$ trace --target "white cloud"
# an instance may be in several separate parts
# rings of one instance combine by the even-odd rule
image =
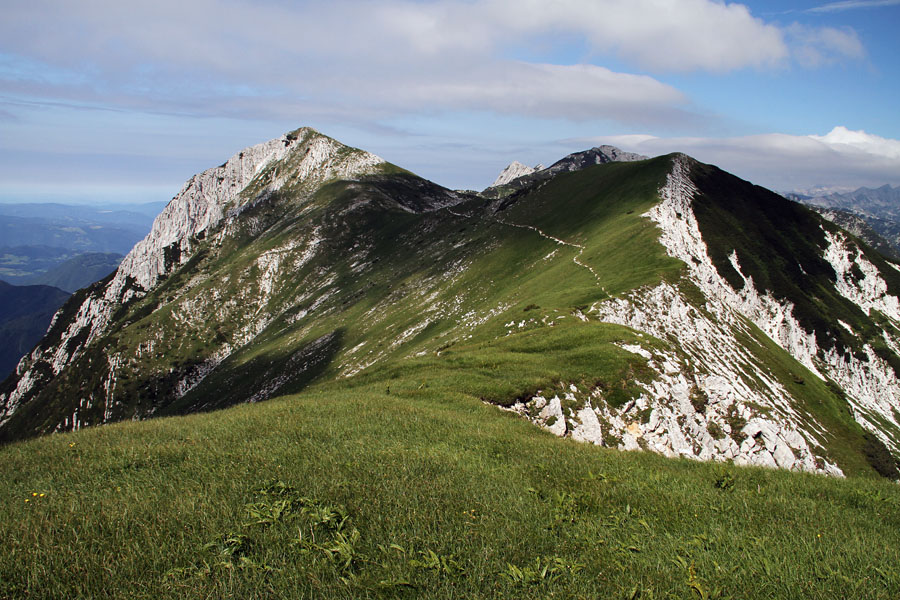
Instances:
[[[862,130],[854,131],[842,126],[837,126],[824,136],[810,135],[809,137],[825,144],[842,152],[857,152],[877,157],[900,160],[900,141],[881,137],[876,135],[870,134]]]
[[[564,57],[572,42],[590,48],[584,60],[612,53],[650,72],[703,70],[717,72],[782,65],[792,57],[788,41],[799,45],[793,55],[804,65],[827,64],[839,56],[860,57],[861,45],[852,30],[800,27],[787,31],[753,16],[745,5],[708,0],[590,0],[432,0],[341,0],[301,3],[198,0],[158,0],[154,2],[35,0],[6,6],[0,26],[0,51],[27,65],[32,81],[23,81],[20,74],[3,82],[8,92],[146,106],[160,110],[241,116],[238,107],[252,100],[259,111],[274,114],[333,112],[337,119],[353,113],[375,117],[411,110],[427,111],[459,108],[510,111],[529,116],[582,118],[595,114],[633,124],[658,122],[683,110],[686,100],[675,89],[647,76],[617,73],[596,65],[527,65],[512,59],[518,49],[544,44]],[[515,77],[534,77],[529,83]]]
[[[297,6],[235,2],[224,8],[210,0],[197,0],[187,3],[170,0],[142,4],[93,2],[56,4],[47,0],[38,9],[15,6],[0,25],[0,49],[5,45],[20,51],[26,77],[7,78],[7,92],[25,96],[52,97],[168,112],[248,118],[263,115],[276,118],[317,115],[337,121],[373,121],[402,113],[465,110],[483,110],[534,117],[579,120],[601,118],[637,125],[691,119],[683,93],[649,76],[617,72],[592,64],[562,65],[528,63],[500,57],[500,45],[564,25],[571,30],[580,4],[563,1],[557,20],[539,27],[536,23],[508,27],[499,13],[525,9],[503,0],[483,0],[472,3],[448,2],[413,3],[404,1],[311,3]],[[34,17],[35,9],[44,14],[39,23]]]
[[[752,16],[747,6],[703,0],[683,0],[676,2],[661,0],[633,0],[626,2],[611,0],[595,0],[589,3],[578,0],[561,0],[552,3],[540,0],[495,0],[492,4],[512,14],[506,19],[513,29],[521,32],[562,31],[583,35],[597,51],[612,51],[648,69],[659,71],[684,71],[703,70],[722,72],[747,67],[761,67],[775,65],[787,57],[787,50],[782,34],[778,28]]]
[[[373,82],[359,82],[368,97],[378,102],[411,109],[425,105],[434,110],[488,110],[502,114],[515,114],[533,117],[583,120],[610,118],[625,122],[646,122],[663,123],[676,118],[691,118],[680,106],[687,104],[687,99],[681,92],[650,77],[613,72],[608,69],[591,65],[564,66],[515,62],[498,63],[494,62],[451,75],[424,73],[419,77]]]
[[[826,135],[812,135],[800,136],[775,133],[731,138],[664,138],[646,135],[612,136],[571,141],[581,145],[607,143],[620,146],[624,149],[654,156],[674,152],[684,152],[703,162],[710,163],[758,184],[780,191],[809,188],[819,185],[854,187],[900,183],[900,141],[880,137],[861,131],[853,131],[839,125]]]
[[[771,66],[785,59],[788,54],[781,30],[752,16],[746,6],[703,0],[681,0],[677,3],[660,0],[594,0],[587,2],[580,0],[481,0],[465,3],[445,0],[431,3],[395,2],[387,10],[398,25],[397,32],[419,50],[429,52],[452,47],[485,48],[541,35],[560,35],[582,38],[597,52],[613,52],[645,68],[660,71],[682,71],[705,70],[720,72],[741,68]]]

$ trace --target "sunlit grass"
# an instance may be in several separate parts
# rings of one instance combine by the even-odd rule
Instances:
[[[395,597],[623,598],[636,591],[644,597],[818,597],[893,598],[900,589],[900,493],[893,484],[671,460],[647,453],[622,453],[558,439],[465,394],[452,395],[399,378],[388,394],[379,383],[336,391],[319,391],[204,415],[116,425],[29,441],[0,449],[4,484],[0,497],[0,597]]]

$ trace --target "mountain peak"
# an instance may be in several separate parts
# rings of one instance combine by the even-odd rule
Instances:
[[[163,250],[173,244],[189,244],[189,239],[199,235],[216,225],[228,215],[239,213],[243,208],[287,185],[307,185],[335,178],[351,178],[370,172],[385,161],[376,155],[347,146],[308,127],[302,127],[269,141],[246,148],[235,154],[223,164],[193,176],[157,217],[148,236],[136,245],[123,261],[117,279],[133,278],[142,288],[148,289],[165,270]]]
[[[628,162],[646,160],[647,156],[624,151],[611,145],[601,145],[587,150],[570,154],[550,166],[547,170],[554,174],[558,172],[579,170],[593,165],[614,162]]]
[[[528,175],[544,168],[541,164],[534,167],[529,167],[518,161],[513,161],[504,169],[489,187],[495,187],[506,184],[513,180],[523,176]]]
[[[156,218],[149,234],[132,248],[109,281],[95,296],[89,296],[77,310],[77,314],[67,333],[84,330],[84,341],[89,343],[106,328],[117,306],[141,297],[154,288],[163,278],[192,257],[197,247],[212,229],[284,189],[303,198],[330,180],[351,179],[378,172],[387,163],[378,156],[343,144],[308,127],[301,127],[274,139],[245,148],[220,165],[206,170],[190,178]],[[77,350],[75,346],[53,357],[53,372],[59,369]]]

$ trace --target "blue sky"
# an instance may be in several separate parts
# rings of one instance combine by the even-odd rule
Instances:
[[[512,160],[549,164],[565,154],[605,142],[651,156],[679,150],[776,190],[805,189],[818,186],[900,185],[900,35],[900,0],[797,1],[728,3],[711,0],[336,0],[329,2],[210,0],[137,2],[36,0],[7,4],[0,27],[0,201],[145,201],[170,199],[192,174],[220,163],[239,150],[307,124],[347,144],[363,148],[449,187],[482,189]]]

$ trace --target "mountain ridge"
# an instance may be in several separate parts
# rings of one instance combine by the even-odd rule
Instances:
[[[125,269],[75,298],[58,314],[49,336],[0,390],[4,410],[0,435],[79,428],[86,423],[187,412],[261,400],[308,387],[369,380],[402,365],[470,377],[459,389],[517,412],[559,434],[593,443],[684,456],[841,474],[871,472],[861,449],[867,444],[898,451],[897,397],[897,286],[890,265],[810,211],[681,154],[638,161],[595,163],[597,154],[577,153],[554,164],[583,165],[529,181],[503,198],[453,192],[307,129],[255,147],[245,171],[242,155],[189,181],[148,237]],[[458,372],[453,365],[485,349],[527,343],[536,336],[571,336],[611,362],[536,367],[531,375],[504,375],[500,393],[485,382],[478,367]],[[90,377],[89,393],[63,409],[71,384]],[[819,305],[789,281],[805,278],[828,303]],[[622,341],[586,342],[589,329],[600,339]],[[217,322],[205,324],[202,314],[217,314]]]

